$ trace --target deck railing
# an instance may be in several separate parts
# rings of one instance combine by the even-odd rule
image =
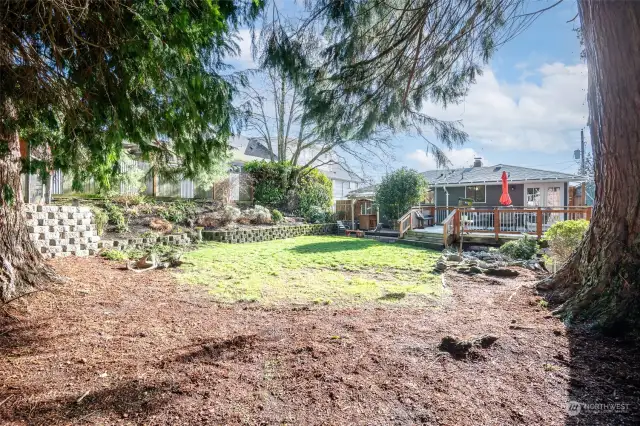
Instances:
[[[459,218],[459,212],[455,209],[453,209],[442,222],[443,230],[443,243],[446,248],[449,244],[453,242],[458,234],[460,225]]]
[[[573,206],[539,207],[533,208],[529,207],[501,208],[459,208],[462,231],[469,234],[482,234],[493,233],[497,239],[500,234],[528,234],[535,235],[539,238],[555,223],[564,221],[581,219],[590,220],[592,208],[588,206],[577,207]]]

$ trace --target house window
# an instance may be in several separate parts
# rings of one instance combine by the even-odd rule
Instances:
[[[486,186],[482,185],[476,186],[466,186],[466,198],[472,199],[475,203],[486,203]]]
[[[361,204],[361,215],[370,215],[374,214],[373,211],[373,205],[371,201],[366,201]]]
[[[537,207],[541,206],[541,192],[540,188],[536,187],[532,188],[527,188],[527,195],[526,193],[527,198],[526,202],[528,207]]]

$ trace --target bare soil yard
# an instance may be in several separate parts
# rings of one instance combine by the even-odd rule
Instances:
[[[570,424],[637,424],[640,420],[638,349],[629,344],[594,337],[579,330],[568,330],[535,299],[531,287],[536,277],[523,269],[518,280],[445,275],[449,292],[436,305],[413,308],[401,305],[269,307],[256,303],[218,304],[203,286],[178,284],[169,272],[157,271],[136,275],[100,258],[66,259],[52,262],[58,272],[70,280],[20,300],[9,312],[13,317],[0,317],[0,423],[9,425],[124,424],[200,425],[207,424],[429,424],[441,425]],[[473,337],[488,333],[499,337],[491,347],[477,349],[473,358],[455,359],[437,349],[443,336]],[[575,416],[567,415],[567,401],[590,403],[619,403],[616,414],[584,410]]]

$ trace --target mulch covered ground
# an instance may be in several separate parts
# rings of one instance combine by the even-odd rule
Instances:
[[[530,288],[536,278],[525,270],[517,281],[446,275],[446,283],[451,292],[437,308],[408,309],[389,306],[352,309],[330,307],[262,309],[253,305],[215,305],[201,288],[177,285],[166,270],[135,275],[101,259],[67,259],[53,262],[56,269],[70,280],[20,301],[9,317],[0,319],[0,423],[46,425],[69,424],[376,424],[500,425],[509,424],[637,424],[640,420],[638,350],[618,342],[598,339],[577,330],[569,331],[537,303]],[[474,337],[488,333],[499,337],[491,347],[474,349],[474,357],[457,359],[437,349],[442,336]],[[623,406],[608,406],[613,413],[584,409],[574,417],[566,414],[569,400],[592,404],[617,402]]]

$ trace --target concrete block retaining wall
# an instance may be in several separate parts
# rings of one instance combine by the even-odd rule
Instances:
[[[191,244],[191,237],[186,232],[181,234],[177,234],[157,236],[122,239],[104,240],[98,243],[98,249],[117,249],[123,251],[129,249],[142,249],[151,247],[157,245],[174,245],[179,246]]]
[[[187,245],[192,241],[188,233],[157,236],[107,240],[98,236],[92,212],[89,207],[63,206],[25,204],[24,209],[28,230],[31,239],[45,258],[73,256],[87,256],[96,254],[100,249],[115,248],[120,250],[133,249],[142,249],[158,245]]]
[[[244,243],[265,241],[295,237],[297,236],[310,235],[335,234],[337,230],[337,224],[305,224],[307,225],[289,226],[279,226],[251,229],[244,229],[221,231],[202,231],[203,240],[227,243]]]
[[[24,208],[28,230],[32,241],[45,258],[71,256],[87,256],[97,253],[99,240],[92,214],[88,207],[38,205],[26,204]]]

